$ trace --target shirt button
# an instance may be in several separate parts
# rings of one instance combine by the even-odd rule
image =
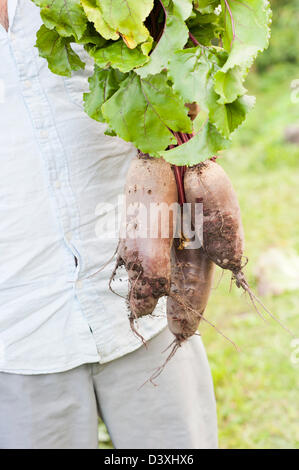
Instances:
[[[10,38],[13,42],[15,39],[15,34],[14,33],[10,33]]]
[[[69,232],[65,234],[65,237],[68,242],[70,242],[72,238],[72,234],[73,233]]]
[[[25,80],[25,87],[27,88],[31,88],[32,84],[31,81],[27,80],[26,82]]]
[[[47,139],[49,135],[47,131],[43,130],[41,130],[40,133],[41,138],[46,139]]]
[[[83,285],[82,281],[81,280],[77,280],[79,281],[76,281],[76,288],[78,289],[82,289]]]
[[[61,183],[58,179],[57,181],[56,179],[55,184],[56,189],[60,189],[61,187]]]

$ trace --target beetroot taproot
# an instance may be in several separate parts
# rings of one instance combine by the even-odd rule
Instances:
[[[244,234],[239,203],[233,187],[225,171],[215,161],[209,160],[187,169],[184,176],[184,186],[187,202],[192,203],[192,219],[194,224],[195,206],[196,202],[203,204],[203,231],[202,235],[203,241],[203,249],[207,256],[217,265],[223,269],[232,271],[232,278],[235,282],[237,286],[247,292],[258,314],[265,320],[257,307],[257,303],[276,321],[286,330],[291,334],[290,330],[283,325],[278,318],[271,313],[257,297],[252,291],[243,272],[244,262]]]
[[[241,217],[241,213],[236,193],[227,175],[220,165],[212,161],[207,161],[186,169],[184,184],[187,201],[191,203],[203,203],[203,247],[205,252],[214,263],[224,269],[229,269],[237,277],[242,269],[244,250],[244,232]]]
[[[117,266],[124,265],[128,273],[130,288],[128,296],[128,302],[131,322],[141,317],[152,313],[160,297],[168,295],[171,282],[171,269],[170,254],[173,241],[177,195],[177,189],[172,167],[162,159],[151,158],[141,154],[133,160],[127,176],[125,191],[126,211],[123,223],[124,234],[122,232],[119,243]]]
[[[198,329],[200,321],[206,308],[210,294],[212,284],[214,269],[214,264],[207,256],[201,248],[197,249],[182,247],[178,240],[175,240],[172,251],[172,282],[170,294],[167,300],[167,316],[169,329],[174,335],[176,339],[176,343],[180,344],[196,333]]]

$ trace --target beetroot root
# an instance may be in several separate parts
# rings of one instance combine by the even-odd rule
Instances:
[[[199,324],[207,305],[211,289],[214,270],[214,264],[207,256],[202,249],[189,249],[185,248],[181,249],[177,240],[175,240],[172,251],[172,283],[170,295],[167,301],[167,316],[169,329],[174,334],[176,341],[179,345],[197,332]]]
[[[243,256],[244,250],[244,232],[241,217],[241,213],[237,197],[232,185],[228,177],[220,165],[212,161],[207,161],[187,169],[184,181],[186,197],[188,202],[193,203],[203,203],[203,247],[205,252],[214,263],[224,269],[229,269],[233,274],[238,275],[242,269]]]
[[[200,322],[202,318],[207,321],[203,316],[209,297],[211,289],[215,264],[207,257],[202,249],[190,249],[184,248],[180,240],[176,239],[173,244],[171,262],[172,260],[172,281],[171,288],[167,302],[167,313],[168,327],[175,337],[174,341],[170,345],[171,351],[163,364],[155,370],[149,380],[152,384],[156,385],[154,381],[163,371],[166,365],[176,353],[179,347],[192,336],[197,332]],[[216,327],[209,322],[208,322],[211,326]]]
[[[127,177],[125,193],[126,199],[126,213],[123,225],[126,234],[121,236],[118,249],[118,257],[117,266],[124,265],[128,273],[130,288],[128,299],[130,314],[131,326],[135,319],[152,313],[160,297],[164,296],[169,294],[171,278],[171,266],[170,257],[175,219],[175,205],[177,201],[177,189],[174,175],[170,165],[162,159],[151,158],[143,154],[133,160]]]
[[[206,254],[215,264],[224,269],[228,269],[232,272],[233,278],[237,286],[247,292],[258,314],[265,320],[256,306],[256,302],[260,304],[264,310],[286,330],[291,334],[290,330],[283,325],[263,304],[255,295],[250,288],[242,270],[244,247],[244,232],[241,217],[241,213],[238,201],[237,196],[229,179],[224,170],[216,162],[209,160],[187,169],[184,178],[184,185],[187,202],[192,203],[192,223],[194,224],[194,203],[203,203],[203,249]]]

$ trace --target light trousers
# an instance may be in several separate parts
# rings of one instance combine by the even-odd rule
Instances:
[[[171,359],[158,379],[155,387],[151,382],[141,386],[164,361],[169,351],[162,353],[174,339],[168,330],[164,330],[149,342],[148,349],[143,347],[119,359],[104,365],[94,364],[86,364],[63,373],[36,375],[21,375],[0,373],[0,448],[53,449],[98,448],[98,415],[104,420],[116,449],[197,449],[217,447],[217,427],[216,408],[211,374],[203,344],[199,336],[193,337],[177,351],[176,355]]]

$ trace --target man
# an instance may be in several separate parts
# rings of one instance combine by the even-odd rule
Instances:
[[[107,234],[101,238],[101,230],[104,213],[101,209],[103,204],[115,205],[122,191],[127,170],[135,150],[130,144],[104,135],[105,126],[89,119],[82,109],[82,93],[88,89],[87,77],[92,66],[89,62],[84,73],[76,73],[71,79],[52,75],[34,45],[36,32],[41,24],[38,8],[29,0],[8,0],[0,0],[0,91],[0,246],[1,254],[0,277],[0,448],[97,448],[97,415],[104,419],[116,448],[211,448],[217,447],[217,431],[214,392],[206,356],[200,337],[196,336],[183,346],[165,368],[155,387],[150,383],[140,387],[163,362],[167,353],[161,354],[173,340],[166,327],[164,302],[160,302],[154,318],[145,318],[139,322],[139,331],[149,341],[147,350],[130,331],[125,300],[109,291],[108,281],[113,268],[113,261],[107,263],[115,251],[117,240]],[[126,295],[127,283],[117,278],[114,288],[122,296]]]

